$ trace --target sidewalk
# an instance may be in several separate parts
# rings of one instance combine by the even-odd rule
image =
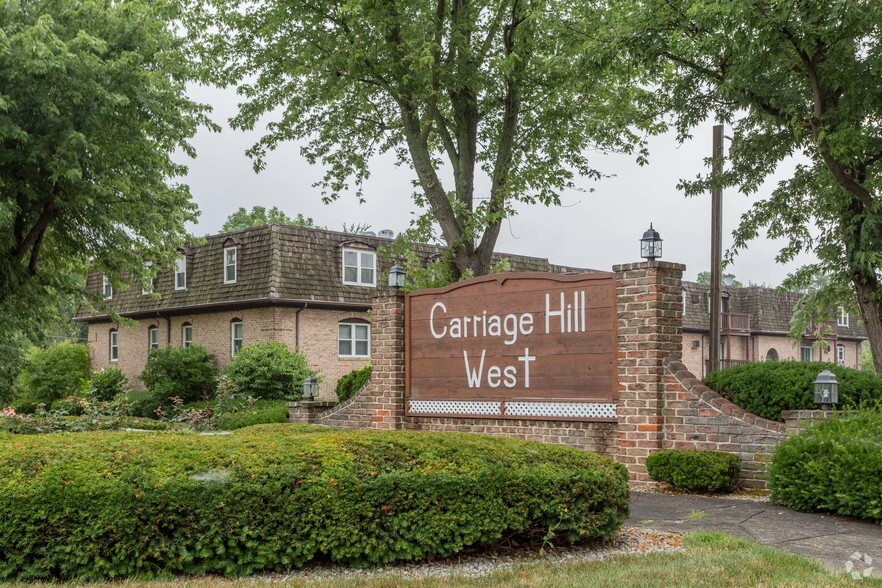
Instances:
[[[720,531],[821,561],[832,570],[846,572],[846,562],[856,553],[872,557],[874,575],[882,577],[882,525],[834,515],[799,513],[773,503],[697,496],[631,492],[631,514],[626,524],[663,531],[681,532],[692,531]],[[860,571],[867,567],[863,561],[854,563],[854,569]],[[691,513],[705,513],[697,516]]]

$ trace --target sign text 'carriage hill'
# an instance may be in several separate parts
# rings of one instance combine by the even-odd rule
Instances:
[[[413,400],[455,400],[608,401],[614,399],[616,386],[615,362],[616,336],[615,279],[610,273],[591,273],[572,276],[549,274],[504,274],[473,279],[439,289],[409,293],[406,312],[408,344],[407,375],[409,398]]]

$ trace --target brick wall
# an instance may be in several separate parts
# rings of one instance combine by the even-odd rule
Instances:
[[[122,370],[136,389],[143,389],[143,385],[138,378],[146,363],[148,352],[148,330],[151,325],[159,328],[159,345],[182,345],[182,328],[185,323],[192,326],[193,343],[203,346],[214,356],[219,367],[223,367],[231,358],[232,343],[230,322],[235,319],[243,321],[244,344],[270,340],[282,341],[293,349],[297,344],[298,309],[287,307],[264,307],[240,310],[175,316],[170,318],[145,319],[121,326],[109,322],[88,324],[90,368],[96,372],[111,364],[109,357],[109,333],[112,328],[118,328],[118,361],[112,362]],[[369,314],[364,312],[344,312],[320,309],[299,310],[300,347],[305,354],[311,368],[320,373],[319,399],[336,401],[335,388],[338,379],[352,370],[360,368],[371,361],[368,357],[339,357],[338,352],[338,322],[347,319],[369,320]]]

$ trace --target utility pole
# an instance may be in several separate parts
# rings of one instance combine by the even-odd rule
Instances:
[[[711,213],[711,253],[710,328],[709,373],[720,370],[721,316],[722,240],[722,189],[719,184],[723,169],[723,124],[713,126],[712,185],[711,196],[712,200]]]

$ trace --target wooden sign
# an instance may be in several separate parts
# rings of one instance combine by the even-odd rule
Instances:
[[[481,277],[437,289],[408,293],[406,310],[407,414],[544,418],[614,418],[617,383],[616,360],[616,284],[613,274],[594,273],[571,276],[534,273],[515,273]]]

